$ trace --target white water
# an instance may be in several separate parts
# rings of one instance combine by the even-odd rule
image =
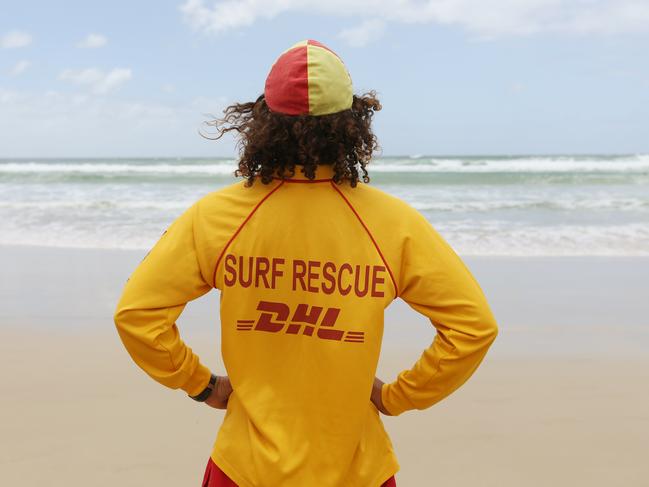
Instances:
[[[649,155],[622,156],[438,157],[419,156],[384,158],[372,162],[368,167],[374,185],[407,201],[424,214],[458,252],[465,255],[649,255]],[[196,199],[233,181],[235,161],[230,159],[122,159],[118,160],[0,160],[0,244],[149,249],[167,226]]]

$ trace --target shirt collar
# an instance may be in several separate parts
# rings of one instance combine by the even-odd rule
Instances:
[[[316,166],[315,177],[313,180],[308,179],[306,175],[302,172],[303,166],[296,163],[294,176],[285,179],[285,181],[290,182],[316,182],[329,181],[333,179],[334,173],[334,167],[330,164],[321,164]],[[273,179],[280,179],[282,178],[276,177]]]

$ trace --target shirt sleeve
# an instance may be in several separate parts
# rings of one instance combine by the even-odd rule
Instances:
[[[208,292],[211,288],[200,265],[195,237],[197,205],[196,203],[172,223],[128,279],[114,314],[114,321],[121,340],[133,360],[151,377],[167,387],[184,390],[190,395],[197,395],[208,385],[211,373],[209,369],[201,363],[199,358],[181,339],[176,321],[188,302]]]
[[[412,409],[426,409],[446,397],[459,387],[471,376],[482,360],[497,334],[497,325],[482,290],[473,276],[458,256],[421,214],[413,210],[412,220],[402,248],[402,259],[399,278],[399,296],[414,309],[429,318],[436,331],[434,339],[411,369],[403,370],[393,383],[384,383],[381,392],[384,406],[390,414],[397,415]]]

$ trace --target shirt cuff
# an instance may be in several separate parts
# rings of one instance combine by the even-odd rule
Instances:
[[[398,392],[399,386],[396,381],[392,383],[384,383],[381,389],[381,399],[384,407],[390,415],[397,416],[404,412],[413,408],[410,402],[404,397],[400,397]]]
[[[183,390],[190,396],[195,396],[199,394],[208,386],[211,376],[211,372],[209,368],[199,363],[194,372],[181,388]]]

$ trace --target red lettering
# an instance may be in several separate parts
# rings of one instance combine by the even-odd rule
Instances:
[[[356,265],[356,270],[354,278],[354,286],[355,294],[360,297],[364,297],[367,294],[369,285],[369,266],[365,266],[365,276],[364,287],[361,291],[359,280],[360,282],[360,276],[361,272],[360,265]]]
[[[292,290],[314,293],[322,293],[330,295],[337,291],[341,296],[352,294],[361,298],[368,296],[379,298],[385,296],[385,284],[387,267],[379,265],[372,265],[352,264],[345,262],[339,265],[330,261],[322,262],[314,260],[303,260],[297,259],[292,261]],[[282,258],[237,256],[232,254],[226,254],[224,261],[224,274],[223,279],[224,285],[228,287],[238,285],[244,288],[253,286],[259,288],[276,289],[279,281],[286,273],[284,267],[286,260]]]
[[[285,261],[283,258],[272,258],[271,284],[271,288],[275,290],[277,277],[278,278],[283,276],[283,271],[277,267],[280,265],[283,265]]]
[[[385,292],[377,290],[377,284],[384,284],[386,278],[377,276],[378,272],[384,273],[386,269],[384,266],[374,266],[372,273],[372,284],[371,297],[383,297]]]
[[[263,281],[266,288],[268,288],[269,284],[267,279],[267,275],[270,268],[270,263],[268,258],[264,257],[258,257],[257,262],[255,276],[255,287],[259,287],[260,277]]]
[[[244,261],[244,257],[240,255],[239,260],[239,281],[242,287],[247,288],[252,284],[252,275],[253,257],[248,257],[248,274],[247,278],[244,278],[244,267],[245,269]]]
[[[305,278],[307,268],[306,263],[302,260],[293,260],[293,277],[292,290],[296,291],[297,287],[296,284],[299,279],[302,287],[302,290],[306,290],[306,285],[304,281],[304,276]],[[301,269],[298,272],[298,267]]]
[[[344,296],[348,294],[352,290],[352,285],[350,284],[345,288],[343,288],[342,281],[343,271],[346,269],[349,273],[351,277],[352,271],[352,267],[349,263],[345,263],[341,265],[340,270],[338,274],[338,279],[337,281],[340,294]]]
[[[312,261],[308,261],[307,290],[311,292],[317,293],[319,290],[317,286],[311,286],[312,280],[318,280],[319,274],[313,269],[318,269],[320,266],[320,262],[316,261]]]
[[[318,330],[317,335],[320,338],[324,339],[337,340],[341,340],[344,333],[344,330],[339,330],[328,328],[321,328],[324,327],[333,327],[337,320],[338,316],[341,310],[337,308],[328,308],[322,321],[321,326]]]
[[[231,254],[227,254],[224,261],[224,284],[229,287],[234,285],[236,281],[236,270],[234,266],[237,260],[235,256]],[[228,276],[228,272],[232,276],[230,277]]]
[[[309,304],[298,304],[291,321],[309,323],[314,325],[316,324],[321,313],[323,308],[318,306],[312,306],[309,312]]]
[[[334,327],[340,313],[341,309],[337,308],[328,308],[322,321],[320,326],[327,326]]]
[[[255,327],[256,330],[272,332],[279,332],[284,327],[285,322],[288,318],[290,310],[287,304],[281,303],[265,301],[260,301],[256,310],[263,311],[260,316]],[[273,321],[273,314],[277,316],[277,321]]]
[[[336,269],[335,264],[331,262],[325,262],[323,266],[322,273],[324,280],[331,284],[328,287],[326,283],[322,283],[322,291],[326,294],[332,294],[336,287],[336,281],[334,273]]]
[[[297,335],[303,327],[302,335],[313,336],[316,326],[324,308],[318,306],[313,306],[303,303],[297,305],[290,322],[288,320],[290,313],[290,307],[285,303],[262,300],[258,302],[257,310],[261,312],[256,322],[251,319],[237,319],[237,331],[252,331],[254,322],[254,330],[275,333],[284,331],[285,334]],[[329,340],[340,341],[344,338],[344,342],[357,343],[363,343],[365,332],[340,329],[334,328],[341,312],[341,308],[326,308],[324,315],[315,334],[317,338]],[[352,271],[350,266],[348,272]]]

